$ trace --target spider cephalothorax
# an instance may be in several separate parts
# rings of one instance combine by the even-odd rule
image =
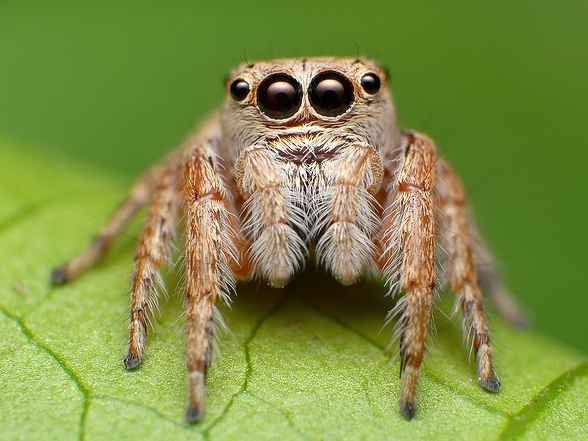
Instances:
[[[390,287],[404,294],[397,306],[403,386],[400,401],[401,412],[408,417],[414,416],[417,382],[430,324],[433,295],[437,283],[436,262],[440,262],[463,309],[465,325],[476,355],[480,385],[495,392],[499,387],[490,352],[490,340],[478,280],[472,236],[462,183],[447,162],[439,155],[434,142],[423,134],[399,129],[385,71],[375,61],[343,58],[310,58],[277,60],[239,66],[226,79],[227,98],[221,110],[213,114],[187,141],[137,181],[126,200],[88,249],[51,274],[55,283],[67,282],[101,257],[121,229],[143,205],[151,204],[136,255],[131,296],[130,337],[125,366],[135,368],[144,358],[147,317],[157,303],[158,268],[170,257],[172,241],[181,218],[184,222],[187,339],[186,344],[190,396],[187,419],[200,420],[204,411],[205,377],[212,353],[214,305],[218,298],[228,298],[237,278],[258,277],[277,287],[285,286],[311,252],[341,284],[352,284],[365,272],[380,272]],[[501,285],[494,294],[505,296]],[[435,256],[441,248],[445,255]]]

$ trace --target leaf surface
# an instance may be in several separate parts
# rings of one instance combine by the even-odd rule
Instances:
[[[436,316],[436,334],[431,338],[420,383],[417,418],[408,422],[399,415],[397,403],[399,394],[398,358],[386,353],[393,329],[380,327],[393,303],[380,285],[363,281],[350,288],[340,287],[323,274],[310,271],[282,291],[249,284],[240,285],[231,308],[222,308],[229,330],[221,340],[208,380],[206,417],[200,424],[190,425],[184,421],[187,379],[183,350],[183,317],[175,266],[166,271],[170,298],[164,300],[149,332],[147,357],[138,369],[127,372],[122,362],[126,339],[129,274],[141,220],[132,224],[101,263],[68,285],[54,289],[48,282],[49,270],[83,248],[125,193],[125,179],[0,137],[3,161],[0,178],[0,233],[0,325],[3,337],[0,349],[0,431],[6,439],[76,439],[300,440],[465,439],[586,439],[586,410],[588,406],[588,368],[586,356],[539,334],[512,330],[493,317],[491,322],[502,389],[498,394],[487,393],[477,384],[475,367],[462,343],[460,316],[448,318],[452,302],[451,293],[442,294]]]

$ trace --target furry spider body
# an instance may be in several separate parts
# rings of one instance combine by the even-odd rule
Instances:
[[[184,218],[186,291],[186,352],[189,375],[188,420],[200,420],[204,412],[205,379],[212,352],[215,303],[219,298],[228,300],[237,279],[256,277],[282,288],[303,265],[310,251],[341,284],[352,284],[365,272],[380,272],[391,288],[404,294],[390,315],[399,314],[398,327],[403,382],[399,409],[408,418],[414,417],[418,375],[429,329],[433,296],[437,281],[436,262],[440,260],[463,309],[466,329],[476,355],[480,385],[494,392],[500,387],[490,352],[490,339],[480,291],[472,237],[462,184],[447,162],[438,155],[434,141],[419,133],[399,130],[385,71],[375,61],[337,58],[312,58],[269,61],[239,66],[227,77],[227,98],[220,112],[213,114],[186,142],[138,180],[128,197],[87,249],[51,274],[55,284],[69,281],[101,257],[117,234],[144,204],[150,207],[135,258],[130,310],[129,343],[124,365],[134,368],[144,359],[147,318],[157,304],[157,287],[160,265],[170,257],[172,240],[179,222]],[[504,298],[500,283],[494,291]],[[435,255],[443,248],[444,258]]]

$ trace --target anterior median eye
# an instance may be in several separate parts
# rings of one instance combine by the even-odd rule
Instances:
[[[269,76],[260,83],[258,90],[258,108],[265,114],[271,118],[284,119],[289,117],[295,114],[300,106],[302,97],[302,92],[300,84],[292,77],[288,75],[280,73],[276,73]]]
[[[326,116],[337,116],[343,114],[350,106],[354,100],[353,87],[350,81],[343,75],[337,72],[329,71],[318,74],[312,81],[309,88],[309,96],[310,102],[314,109],[319,113]]]

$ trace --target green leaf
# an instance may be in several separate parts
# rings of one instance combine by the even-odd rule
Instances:
[[[462,343],[460,317],[447,318],[452,302],[451,294],[442,294],[436,319],[436,334],[431,338],[419,388],[417,417],[409,422],[400,416],[397,404],[399,392],[398,359],[385,352],[393,329],[380,329],[392,301],[377,284],[362,282],[351,288],[341,287],[322,274],[310,272],[282,291],[242,284],[231,308],[222,308],[229,330],[222,339],[208,381],[206,419],[193,426],[184,421],[187,382],[183,350],[183,318],[174,267],[168,271],[170,298],[163,302],[148,338],[148,353],[140,368],[127,372],[122,363],[126,340],[126,317],[129,276],[140,220],[133,224],[99,265],[64,287],[54,288],[47,281],[51,268],[82,249],[124,194],[128,182],[99,170],[0,138],[3,163],[0,178],[0,251],[0,325],[3,337],[0,349],[0,431],[5,439],[76,439],[93,440],[130,439],[287,440],[478,439],[586,439],[585,417],[588,404],[588,366],[586,356],[538,334],[510,329],[495,316],[492,321],[496,360],[502,383],[500,394],[487,393],[477,384],[475,367]]]

